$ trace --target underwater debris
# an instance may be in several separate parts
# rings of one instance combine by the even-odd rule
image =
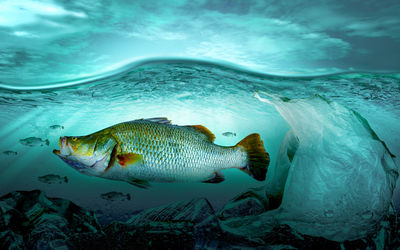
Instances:
[[[264,187],[262,186],[257,188],[253,188],[248,191],[237,196],[227,203],[225,205],[218,213],[217,215],[220,220],[224,220],[232,218],[236,218],[240,217],[257,215],[265,212],[271,209],[269,199],[265,196]]]
[[[49,141],[48,139],[43,139],[36,137],[27,137],[29,138],[21,139],[18,141],[23,145],[31,147],[36,146],[42,146],[46,145],[48,146],[50,142]]]
[[[64,129],[64,126],[60,125],[53,125],[48,127],[51,129],[56,130],[60,130]]]
[[[222,133],[222,135],[228,137],[232,137],[236,136],[236,133],[232,132],[226,132]]]
[[[291,127],[281,145],[276,163],[271,169],[275,174],[268,179],[266,188],[267,196],[279,200],[282,196],[282,201],[275,217],[282,223],[291,226],[300,233],[342,242],[348,240],[352,240],[376,233],[376,224],[391,210],[393,193],[399,173],[398,168],[391,153],[383,142],[370,127],[367,120],[353,110],[333,101],[329,101],[318,95],[307,98],[284,100],[279,96],[260,91],[254,95],[262,102],[272,104]],[[307,202],[303,201],[307,196]]]
[[[53,174],[49,174],[47,175],[41,176],[37,178],[39,181],[44,183],[51,184],[57,184],[68,183],[68,177],[66,176],[62,177],[59,175]]]
[[[18,154],[17,152],[9,150],[5,151],[4,150],[3,154],[11,156],[12,154],[14,156]]]
[[[123,192],[117,192],[113,191],[111,192],[105,193],[100,195],[101,198],[110,201],[118,201],[131,200],[131,195],[129,193],[125,194],[121,193]]]

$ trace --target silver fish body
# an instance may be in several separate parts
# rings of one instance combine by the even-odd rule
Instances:
[[[210,141],[207,136],[201,133],[192,127],[188,126],[179,126],[152,122],[144,120],[140,120],[119,125],[113,134],[119,143],[122,153],[134,153],[142,156],[142,161],[127,167],[122,166],[117,161],[113,167],[103,177],[115,179],[126,178],[130,179],[132,177],[144,180],[163,182],[188,181],[204,181],[214,177],[215,173],[221,170],[234,167],[244,167],[247,163],[247,154],[244,148],[240,147],[225,147],[217,145]]]
[[[265,150],[259,134],[251,134],[234,146],[227,147],[213,144],[215,137],[208,129],[201,125],[179,126],[170,124],[166,118],[153,118],[130,121],[118,124],[86,136],[74,137],[61,137],[59,143],[61,149],[52,151],[66,163],[81,173],[111,179],[125,181],[141,187],[148,186],[147,182],[176,182],[197,181],[218,183],[224,180],[221,170],[229,168],[238,168],[259,181],[264,180],[269,162],[269,155]]]

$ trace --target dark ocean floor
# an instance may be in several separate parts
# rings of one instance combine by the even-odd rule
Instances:
[[[40,190],[12,192],[0,198],[0,249],[152,249],[244,249],[248,248],[265,249],[398,249],[400,245],[400,234],[397,216],[393,213],[388,215],[380,224],[380,228],[374,235],[353,241],[339,242],[330,241],[323,238],[309,236],[298,233],[286,225],[280,225],[273,220],[265,221],[268,216],[260,216],[270,209],[270,205],[262,190],[252,189],[236,197],[230,201],[219,211],[215,211],[207,200],[199,198],[170,204],[141,211],[125,222],[117,221],[106,224],[100,224],[94,212],[88,211],[65,199],[48,197]],[[248,228],[250,223],[262,218],[259,222],[260,226],[254,236],[251,232],[254,228]]]

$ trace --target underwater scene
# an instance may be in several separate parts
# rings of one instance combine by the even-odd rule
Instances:
[[[359,54],[356,61],[345,61],[352,51],[337,57],[339,48],[312,42],[301,48],[271,55],[258,53],[259,44],[247,41],[245,47],[254,46],[254,50],[246,57],[231,52],[242,48],[231,44],[222,54],[217,34],[219,26],[227,41],[248,34],[231,32],[233,28],[243,29],[242,21],[256,29],[247,31],[254,37],[264,27],[272,34],[281,34],[267,27],[286,24],[277,17],[267,19],[248,17],[264,8],[262,2],[230,3],[223,1],[167,3],[164,9],[146,4],[117,2],[105,12],[105,3],[46,1],[6,1],[0,4],[0,67],[0,249],[333,249],[400,249],[400,229],[398,219],[400,208],[400,187],[398,183],[400,160],[400,63],[398,58],[375,56],[373,46]],[[143,20],[130,36],[137,45],[134,53],[119,41],[112,42],[109,28],[114,27],[121,32],[136,21],[128,18],[133,10]],[[204,36],[215,35],[211,41],[198,43],[214,53],[193,53],[196,29],[204,31]],[[385,34],[375,33],[376,44],[399,44],[398,36],[390,40]],[[88,19],[84,37],[78,40],[81,30],[63,30],[71,22],[75,28],[84,23],[80,19]],[[302,52],[314,44],[327,58],[308,56]],[[323,34],[313,33],[308,39],[330,41]],[[292,52],[297,54],[296,62],[283,58]],[[165,51],[160,50],[159,32],[163,35]],[[398,27],[398,18],[384,23]],[[351,30],[365,31],[366,26],[359,25]],[[370,13],[372,5],[356,13]],[[126,50],[126,56],[113,53],[119,49]],[[190,17],[205,15],[195,20],[190,25]],[[167,19],[172,12],[179,21]],[[189,47],[180,49],[185,38]],[[47,25],[54,34],[45,35]],[[369,53],[371,63],[362,60]],[[396,28],[388,29],[389,34],[396,33]],[[284,37],[290,32],[282,27]],[[276,44],[276,51],[286,51]],[[183,11],[197,7],[193,13]],[[16,19],[20,13],[27,19]],[[155,48],[151,54],[146,46]]]
[[[58,211],[48,210],[49,202],[42,203],[46,196],[68,200],[88,211],[94,211],[93,218],[97,218],[99,224],[108,225],[115,221],[133,223],[132,219],[150,221],[165,216],[175,223],[187,220],[192,223],[198,217],[213,216],[227,233],[242,237],[251,230],[259,231],[281,219],[304,233],[333,240],[356,239],[372,233],[389,210],[395,208],[392,199],[398,174],[399,134],[396,128],[400,121],[400,80],[398,75],[360,74],[342,74],[305,78],[290,78],[253,74],[216,64],[192,61],[154,61],[105,78],[83,83],[75,86],[41,90],[1,90],[1,134],[2,160],[1,189],[3,204],[12,200],[27,199],[21,206],[33,199],[38,203],[29,208],[26,218],[32,225],[52,222],[44,214],[51,214]],[[118,123],[152,117],[167,117],[175,125],[202,125],[215,135],[215,145],[233,146],[250,134],[259,133],[270,159],[265,181],[260,181],[237,169],[223,169],[224,180],[219,183],[190,182],[190,178],[180,182],[150,183],[150,187],[144,188],[127,182],[90,176],[80,173],[53,154],[53,149],[59,149],[60,137],[88,135]],[[201,247],[220,246],[207,236],[201,236]],[[156,210],[152,213],[150,209],[172,203],[172,211]],[[250,234],[248,239],[251,244],[262,245],[263,234],[259,240]],[[15,190],[41,190],[34,193],[17,194]],[[157,226],[173,228],[174,224]],[[179,224],[177,230],[184,230],[183,225]],[[92,226],[84,230],[93,231]]]

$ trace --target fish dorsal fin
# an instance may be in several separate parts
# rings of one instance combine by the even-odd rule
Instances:
[[[144,119],[144,118],[136,120],[133,121],[147,121],[159,123],[166,124],[171,124],[171,121],[167,119],[169,118],[163,117],[157,117],[153,118],[148,118]]]
[[[212,142],[214,141],[216,137],[215,136],[210,130],[205,127],[201,125],[191,125],[187,127],[191,127],[193,128],[199,132],[203,134]]]

